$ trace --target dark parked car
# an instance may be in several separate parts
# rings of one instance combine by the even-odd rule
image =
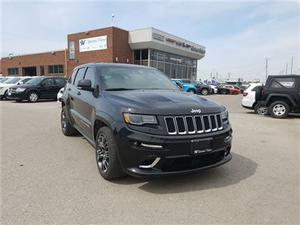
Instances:
[[[142,66],[123,64],[86,64],[75,68],[72,75],[67,84],[62,99],[61,125],[63,133],[68,136],[72,135],[79,131],[95,148],[96,161],[99,172],[106,179],[110,180],[128,174],[139,177],[165,175],[193,172],[203,169],[219,166],[229,161],[232,157],[230,153],[231,148],[232,132],[226,108],[219,104],[196,95],[191,95],[178,89],[163,73],[156,69]]]
[[[9,99],[18,101],[27,100],[30,102],[36,102],[40,99],[51,99],[56,100],[57,96],[57,94],[61,88],[65,86],[66,82],[66,79],[61,77],[60,77],[39,76],[41,77],[37,77],[33,78],[27,82],[25,84],[11,87],[8,92],[7,97]]]
[[[283,118],[287,117],[290,112],[300,112],[300,75],[284,75],[280,76],[279,75],[275,76],[268,76],[265,86],[261,87],[256,90],[256,94],[257,108],[267,108],[269,113],[272,117],[279,118]]]

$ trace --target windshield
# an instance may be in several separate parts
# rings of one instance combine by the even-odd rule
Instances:
[[[3,83],[9,79],[10,78],[2,78],[0,82],[1,83]]]
[[[40,83],[44,78],[42,77],[36,77],[38,78],[33,78],[30,80],[25,83],[27,84],[36,85]]]
[[[11,78],[13,79],[9,79],[3,83],[7,84],[14,84],[18,82],[21,78]]]
[[[156,69],[124,67],[106,67],[101,69],[101,75],[102,81],[104,85],[105,90],[126,90],[147,89],[171,90],[178,90],[178,87],[174,84],[162,73]]]

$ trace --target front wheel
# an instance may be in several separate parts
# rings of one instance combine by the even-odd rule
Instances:
[[[96,138],[96,160],[98,169],[100,174],[104,179],[109,180],[115,179],[118,178],[123,177],[125,174],[122,170],[120,165],[117,153],[118,152],[118,148],[116,143],[114,139],[112,131],[107,127],[103,127],[98,130]]]
[[[201,90],[201,94],[204,95],[208,95],[209,92],[207,88],[206,90],[205,88]]]
[[[186,92],[191,93],[195,94],[194,93],[196,92],[192,89],[190,89]]]
[[[30,92],[28,96],[28,101],[32,103],[37,102],[39,98],[38,94],[35,92]]]
[[[272,117],[277,118],[285,118],[287,117],[289,112],[290,112],[290,108],[288,104],[286,102],[282,101],[276,101],[270,105],[269,108],[269,112]]]

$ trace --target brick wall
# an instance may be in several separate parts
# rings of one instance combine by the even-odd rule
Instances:
[[[74,41],[75,47],[75,59],[69,59],[69,54],[68,50],[33,54],[11,57],[13,58],[2,58],[2,72],[4,76],[8,75],[8,68],[19,68],[19,76],[24,75],[22,69],[25,67],[36,67],[37,75],[41,75],[40,67],[44,65],[44,75],[62,75],[71,76],[74,67],[87,63],[99,62],[108,63],[133,63],[133,54],[128,43],[128,31],[113,27],[106,28],[67,35],[68,46],[71,41]],[[79,52],[79,40],[99,36],[103,36],[107,34],[107,49],[83,52]],[[50,65],[64,65],[64,74],[49,74],[48,67]]]
[[[75,43],[75,59],[68,59],[68,74],[71,75],[73,68],[82,64],[95,62],[95,63],[99,62],[108,63],[116,62],[121,63],[126,63],[127,61],[132,62],[132,51],[129,46],[128,41],[128,31],[113,27],[106,28],[90,31],[73,34],[68,34],[68,45],[69,47],[69,42],[74,41]],[[105,36],[103,35],[107,35],[107,49],[91,51],[83,52],[79,52],[79,40],[94,37],[101,36]],[[118,57],[118,61],[116,61],[116,57]]]
[[[60,50],[62,51],[57,51],[49,52],[34,54],[18,56],[15,56],[11,58],[2,58],[2,70],[3,76],[7,76],[8,74],[8,69],[11,68],[19,68],[19,76],[22,76],[23,74],[22,68],[27,67],[36,67],[36,71],[38,76],[41,75],[40,67],[44,65],[44,75],[57,75],[64,76],[66,71],[65,58],[65,50]],[[64,73],[60,74],[49,74],[48,67],[50,65],[64,65]]]

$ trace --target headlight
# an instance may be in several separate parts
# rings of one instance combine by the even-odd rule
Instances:
[[[16,92],[23,92],[27,89],[25,88],[18,88],[17,87]]]
[[[124,113],[123,116],[124,116],[124,120],[126,124],[138,125],[149,124],[157,124],[157,120],[155,116],[151,115],[141,115],[128,113]]]
[[[227,110],[226,110],[222,112],[221,111],[221,116],[222,120],[228,120],[229,115]]]

